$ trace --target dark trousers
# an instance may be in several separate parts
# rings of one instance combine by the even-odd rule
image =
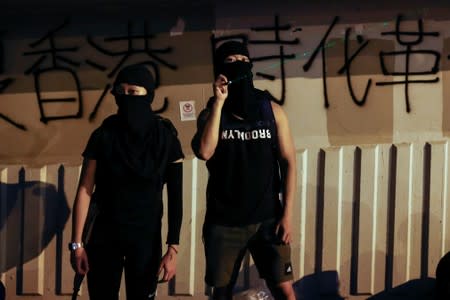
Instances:
[[[155,235],[151,236],[132,233],[127,234],[123,233],[114,240],[97,242],[94,240],[90,242],[86,249],[88,255],[89,269],[87,276],[90,300],[118,300],[120,285],[123,270],[125,270],[125,278],[126,294],[128,300],[153,299],[157,285],[157,274],[161,258],[161,241],[160,230]]]

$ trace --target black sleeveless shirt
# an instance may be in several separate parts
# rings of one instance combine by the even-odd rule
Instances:
[[[261,119],[253,121],[240,120],[224,110],[222,113],[218,144],[212,157],[206,163],[210,175],[207,190],[207,209],[205,222],[229,226],[240,226],[257,223],[267,219],[280,217],[281,211],[281,203],[279,199],[280,181],[278,164],[276,127],[269,99],[261,99]],[[268,112],[271,117],[266,117]]]

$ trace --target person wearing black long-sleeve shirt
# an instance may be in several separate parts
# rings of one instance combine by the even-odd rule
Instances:
[[[182,161],[184,157],[175,129],[169,120],[157,116],[150,108],[154,95],[154,83],[152,75],[144,65],[132,65],[121,70],[117,76],[112,91],[118,107],[118,112],[104,120],[101,126],[93,132],[83,153],[84,161],[74,206],[71,248],[71,260],[74,270],[81,275],[87,274],[89,295],[91,300],[100,299],[117,299],[123,270],[125,270],[125,278],[127,299],[154,299],[159,274],[163,272],[162,281],[170,280],[175,274],[182,215]],[[168,202],[168,218],[167,251],[162,257],[161,222],[163,212],[162,193],[164,184],[167,184]],[[89,241],[85,248],[82,243],[83,233],[91,200],[95,202],[98,212],[91,228]]]

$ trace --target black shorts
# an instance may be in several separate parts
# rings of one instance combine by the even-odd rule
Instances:
[[[233,227],[211,224],[205,224],[203,227],[203,238],[206,260],[206,271],[205,280],[208,285],[215,287],[223,287],[230,284],[234,285],[238,275],[242,260],[247,250],[249,251],[252,257],[261,278],[265,279],[268,284],[275,285],[293,279],[293,273],[291,261],[290,246],[285,244],[275,235],[275,229],[277,224],[274,219],[260,223],[239,227]]]

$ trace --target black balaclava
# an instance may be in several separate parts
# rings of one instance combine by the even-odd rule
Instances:
[[[147,68],[143,65],[138,65],[125,66],[118,74],[114,83],[113,94],[115,97],[116,103],[118,106],[118,114],[121,121],[128,132],[130,134],[136,139],[143,138],[148,132],[150,123],[153,121],[154,117],[151,106],[154,96],[154,81],[153,77]],[[147,91],[147,94],[143,96],[127,95],[120,92],[122,82],[123,83],[144,87]]]
[[[113,151],[114,151],[112,168],[114,173],[124,176],[135,175],[139,177],[150,178],[156,178],[159,174],[162,161],[161,159],[164,155],[163,150],[165,142],[159,128],[156,116],[150,107],[154,97],[154,90],[155,86],[153,77],[149,70],[143,65],[138,64],[125,67],[118,74],[115,81],[112,93],[118,106],[118,110],[115,129],[117,138]],[[122,82],[143,87],[147,90],[147,94],[142,96],[126,95],[120,91]]]
[[[220,74],[225,75],[230,83],[228,86],[228,96],[225,102],[224,108],[245,119],[256,119],[259,115],[257,100],[255,93],[255,89],[253,84],[252,63],[250,62],[237,61],[229,63],[225,62],[225,59],[229,56],[239,54],[249,57],[249,53],[245,44],[237,41],[229,41],[220,45],[215,51],[214,64],[216,78]]]

